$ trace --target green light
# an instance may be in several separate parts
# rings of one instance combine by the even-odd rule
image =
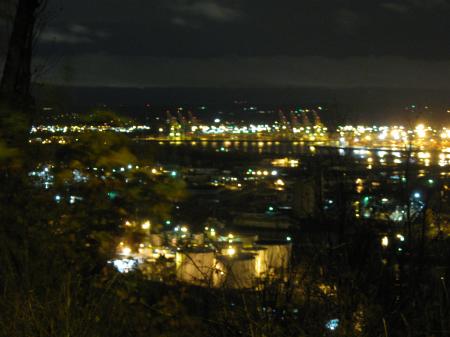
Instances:
[[[109,199],[114,200],[118,195],[118,193],[114,191],[109,192],[107,194]]]
[[[365,206],[366,205],[369,203],[370,198],[367,196],[363,198],[363,202]]]

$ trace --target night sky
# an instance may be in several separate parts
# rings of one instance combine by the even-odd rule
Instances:
[[[47,71],[39,77],[41,81],[74,86],[151,87],[329,87],[335,88],[362,87],[450,89],[450,0],[388,0],[384,1],[294,0],[275,1],[263,0],[126,0],[51,0],[46,31],[41,34],[37,62],[45,62]]]

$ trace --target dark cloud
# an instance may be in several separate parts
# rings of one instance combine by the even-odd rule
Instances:
[[[57,27],[49,27],[42,32],[39,36],[41,43],[48,43],[67,44],[71,45],[86,44],[90,44],[99,39],[104,39],[110,36],[108,33],[100,30],[93,30],[84,25],[78,24],[72,24],[67,27],[55,28]]]
[[[73,24],[69,26],[69,30],[74,33],[77,34],[88,34],[90,33],[90,29],[87,27],[83,25],[77,24]]]
[[[340,9],[336,14],[336,21],[338,30],[341,32],[349,34],[353,34],[357,33],[358,30],[362,22],[362,21],[359,15],[354,11],[346,9]]]
[[[73,32],[68,32],[60,31],[54,28],[49,28],[42,32],[39,38],[41,42],[46,43],[54,43],[75,44],[79,44],[92,43],[93,41],[89,36],[80,34]]]
[[[352,57],[340,59],[314,56],[304,57],[251,57],[247,58],[223,57],[203,59],[193,58],[151,58],[136,56],[131,57],[115,56],[98,53],[70,57],[61,62],[46,79],[53,83],[80,86],[143,87],[205,87],[209,86],[226,87],[286,87],[304,86],[346,88],[351,87],[369,87],[450,89],[450,62],[434,62],[414,60],[398,57],[388,57],[370,58]],[[69,79],[66,72],[70,67],[72,75]]]
[[[387,10],[399,13],[404,13],[408,12],[409,8],[409,7],[403,4],[392,2],[388,2],[386,3],[382,3],[381,6]]]
[[[448,0],[406,0],[405,2],[409,3],[410,5],[414,7],[425,8],[435,8],[433,9],[440,8],[449,8],[450,4]]]
[[[447,0],[398,0],[382,3],[380,6],[388,10],[400,13],[406,13],[410,11],[417,10],[450,10],[450,2]]]
[[[180,17],[175,17],[171,19],[171,23],[175,24],[173,25],[184,26],[189,26],[189,23],[184,19]]]
[[[233,21],[239,18],[242,13],[235,9],[228,6],[224,5],[223,1],[204,0],[196,1],[184,1],[176,1],[170,4],[168,7],[179,15],[183,15],[205,19],[218,22],[228,22]]]
[[[42,59],[58,53],[62,62],[73,68],[73,82],[87,85],[147,86],[194,85],[214,86],[227,85],[264,86],[301,85],[361,85],[366,81],[367,85],[411,85],[418,87],[448,86],[447,80],[439,74],[447,74],[450,49],[447,33],[450,29],[448,0],[385,0],[381,1],[339,0],[286,0],[280,3],[269,0],[93,0],[50,0],[54,6],[62,6],[63,10],[49,25],[39,49]],[[62,81],[59,67],[50,76],[52,81]]]

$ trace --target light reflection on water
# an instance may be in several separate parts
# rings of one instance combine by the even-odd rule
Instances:
[[[409,152],[397,148],[387,149],[347,148],[342,148],[316,145],[312,146],[301,142],[257,141],[203,141],[199,142],[193,141],[182,141],[158,142],[159,146],[172,147],[181,147],[203,152],[245,153],[263,155],[296,156],[312,156],[333,155],[344,157],[352,158],[357,162],[366,164],[369,169],[375,166],[390,166],[405,163],[406,158],[410,157],[411,162],[425,166],[425,167],[437,165],[441,167],[449,166],[450,162],[450,149],[429,151],[421,150]]]

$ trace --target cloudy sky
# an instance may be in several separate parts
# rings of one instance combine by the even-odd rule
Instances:
[[[39,59],[48,64],[43,80],[67,85],[129,87],[168,87],[172,86],[203,87],[263,87],[304,86],[337,87],[367,86],[450,89],[450,0],[280,0],[75,0],[52,0],[49,14],[51,18],[40,38]]]

